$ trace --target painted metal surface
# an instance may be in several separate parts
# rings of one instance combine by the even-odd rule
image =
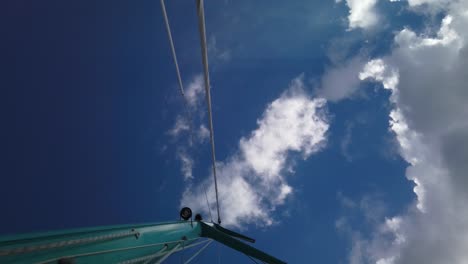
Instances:
[[[211,240],[197,241],[200,237],[204,237],[215,240],[237,251],[267,263],[276,264],[283,264],[284,262],[240,241],[239,238],[254,244],[255,240],[222,227],[216,224],[209,224],[197,221],[178,221],[165,223],[134,225],[130,225],[79,229],[60,232],[52,232],[29,235],[20,235],[0,238],[0,263],[113,263],[161,263],[175,252],[207,243]]]
[[[178,245],[182,248],[193,243],[201,236],[200,222],[178,221],[165,223],[89,228],[72,230],[61,232],[52,232],[29,235],[12,236],[0,238],[0,263],[56,263],[60,261],[64,263],[70,262],[75,263],[118,263],[155,254],[163,249],[161,256],[166,252],[170,252]]]

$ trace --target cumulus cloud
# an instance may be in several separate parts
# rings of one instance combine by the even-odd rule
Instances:
[[[189,180],[193,178],[192,170],[193,168],[194,163],[193,159],[189,156],[187,154],[185,151],[181,151],[180,153],[179,151],[178,157],[181,162],[182,166],[181,165],[181,170],[185,180]]]
[[[386,65],[382,59],[376,59],[370,61],[365,65],[363,69],[359,74],[359,79],[364,80],[368,78],[372,78],[377,81],[382,82],[383,87],[391,90],[396,93],[396,87],[398,83],[398,71],[395,69],[387,69]]]
[[[233,155],[223,162],[217,162],[218,176],[218,184],[220,196],[221,215],[225,225],[238,226],[243,223],[254,222],[261,225],[270,225],[275,221],[267,216],[285,201],[292,192],[293,188],[287,183],[288,170],[287,161],[293,158],[289,155],[294,152],[299,153],[305,159],[322,148],[325,143],[328,124],[323,108],[326,101],[322,99],[312,99],[305,93],[302,75],[292,81],[289,88],[282,95],[267,106],[261,118],[257,121],[258,127],[246,137],[240,139],[238,152]],[[215,199],[213,181],[211,176],[205,179],[198,185],[188,187],[183,196],[181,203],[207,215],[208,211],[204,194],[205,189],[208,190],[211,210],[215,212]]]
[[[203,102],[204,96],[204,83],[203,76],[202,74],[198,74],[193,77],[186,88],[185,92],[185,96],[188,102],[189,106],[194,107],[200,106],[198,105]]]
[[[453,1],[451,0],[407,0],[410,7],[411,8],[416,10],[427,11],[431,13],[439,12],[446,9]]]
[[[309,101],[302,92],[303,83],[302,79],[295,79],[292,83],[289,91],[279,99],[274,101],[269,105],[264,114],[262,119],[258,121],[258,128],[252,132],[250,137],[241,139],[240,145],[241,152],[257,175],[264,175],[266,179],[276,179],[285,165],[287,151],[291,150],[301,152],[306,157],[320,148],[327,126],[316,113],[315,109],[324,105],[324,100]]]
[[[210,133],[208,129],[205,125],[200,125],[200,126],[197,133],[198,134],[197,136],[198,140],[202,143],[206,141],[210,137]]]
[[[219,64],[228,62],[231,58],[231,51],[228,49],[222,49],[219,44],[217,39],[214,35],[209,38],[207,46],[208,46],[208,54],[210,58],[210,62],[216,66]]]
[[[377,24],[379,19],[376,9],[375,5],[376,7],[377,0],[345,0],[349,8],[349,14],[348,18],[349,24],[349,28],[352,29],[360,28],[367,29],[371,28]]]
[[[358,57],[356,57],[343,64],[328,70],[326,72],[322,78],[321,83],[321,87],[319,91],[319,95],[325,98],[330,101],[334,101],[335,102],[349,97],[355,93],[358,89],[360,85],[359,73],[365,63]]]
[[[468,25],[468,1],[454,1],[445,7],[447,13],[436,36],[432,37],[422,36],[408,29],[404,29],[395,35],[395,47],[389,56],[368,62],[361,73],[360,78],[381,82],[383,87],[392,91],[391,101],[394,107],[390,114],[390,128],[394,133],[398,142],[401,156],[408,162],[409,166],[406,171],[406,177],[415,184],[414,191],[418,199],[401,215],[387,217],[385,221],[376,225],[375,230],[370,238],[360,238],[353,250],[360,251],[362,263],[468,263],[468,194],[468,178],[467,174],[468,146],[468,76],[466,72],[468,65],[468,33],[466,29]],[[441,1],[418,1],[430,5],[438,5]]]
[[[177,116],[176,121],[172,129],[170,129],[167,133],[173,137],[175,137],[179,136],[182,132],[187,131],[191,128],[190,127],[189,124],[187,120],[181,116]]]

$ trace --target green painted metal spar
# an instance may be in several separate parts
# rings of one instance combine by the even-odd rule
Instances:
[[[214,240],[251,257],[267,263],[280,264],[284,262],[257,249],[241,241],[256,242],[253,239],[224,228],[217,224],[203,222],[200,217],[194,221],[184,216],[184,220],[172,222],[149,224],[114,226],[79,229],[57,232],[51,232],[39,234],[19,235],[0,238],[0,263],[60,263],[64,264],[73,263],[120,263],[124,264],[137,263],[161,263],[174,253],[189,248],[198,246],[202,248],[191,258],[184,262],[188,263],[193,259]]]

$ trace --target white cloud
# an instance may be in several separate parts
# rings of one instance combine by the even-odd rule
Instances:
[[[390,128],[395,134],[400,147],[400,154],[409,164],[405,177],[414,182],[417,201],[402,215],[389,218],[378,226],[371,238],[361,239],[358,248],[366,263],[449,263],[460,264],[468,262],[468,193],[467,161],[468,157],[468,76],[466,72],[468,65],[468,31],[468,1],[453,1],[446,7],[447,15],[435,37],[420,36],[408,29],[401,30],[395,37],[395,47],[389,56],[368,62],[360,76],[362,79],[370,78],[383,83],[384,88],[392,90],[391,100],[394,106],[390,116]],[[437,1],[423,1],[430,6]]]
[[[448,7],[449,7],[451,2],[456,2],[452,0],[407,0],[410,7],[417,10],[420,10],[432,12],[432,13],[437,12],[444,10]]]
[[[358,90],[360,84],[359,73],[365,63],[364,63],[360,58],[356,57],[343,64],[326,71],[321,81],[321,87],[319,91],[319,95],[325,98],[330,101],[338,101],[351,96]]]
[[[323,135],[329,126],[324,122],[320,122],[320,116],[317,116],[315,109],[324,105],[325,101],[320,99],[312,101],[307,98],[302,90],[303,88],[303,79],[294,79],[288,92],[292,95],[283,95],[288,100],[276,100],[271,103],[266,110],[262,119],[257,122],[259,127],[253,132],[249,138],[242,138],[240,142],[240,149],[245,159],[257,174],[262,174],[268,179],[272,178],[276,179],[285,165],[287,150],[292,150],[302,152],[306,157],[320,148],[320,143],[324,140]]]
[[[394,257],[389,257],[391,258],[380,259],[375,263],[377,264],[393,264],[395,259]],[[397,0],[392,0],[395,1]]]
[[[205,142],[210,136],[210,132],[204,124],[200,125],[197,135],[198,138],[201,143]]]
[[[389,89],[396,92],[396,87],[398,83],[398,71],[395,69],[387,69],[387,68],[383,60],[379,59],[375,59],[370,61],[365,65],[363,70],[359,74],[359,79],[364,80],[368,78],[372,78],[378,81],[383,83],[384,88]]]
[[[208,54],[210,58],[210,62],[216,66],[221,63],[225,63],[229,61],[231,58],[231,52],[228,48],[222,49],[220,46],[218,42],[216,37],[214,35],[209,38],[207,46],[208,46]]]
[[[190,82],[186,85],[185,92],[185,96],[184,101],[185,99],[189,107],[190,107],[189,111],[191,116],[185,111],[181,114],[177,116],[176,121],[173,128],[167,132],[173,137],[178,137],[182,132],[186,131],[190,131],[190,122],[193,122],[197,120],[188,120],[191,118],[193,119],[198,116],[192,116],[193,113],[197,114],[201,104],[202,104],[205,97],[204,82],[203,76],[200,74],[196,74],[198,75],[193,76]],[[207,130],[205,126],[200,126],[199,131],[192,131],[200,137],[199,139],[203,140],[206,135],[205,129]]]
[[[360,28],[367,29],[371,28],[378,23],[379,19],[375,6],[378,0],[345,0],[349,8],[349,17],[348,15],[349,27],[351,29]]]
[[[193,178],[193,176],[192,171],[194,163],[193,159],[184,152],[182,152],[184,151],[180,152],[178,156],[181,162],[182,166],[181,165],[181,170],[185,180],[189,180]]]
[[[198,129],[194,126],[196,122],[203,118],[203,111],[206,108],[200,107],[203,102],[205,93],[204,92],[204,82],[202,74],[198,74],[193,77],[186,87],[185,94],[185,98],[187,101],[188,110],[189,114],[185,111],[177,116],[174,126],[166,133],[176,140],[177,148],[177,158],[180,162],[181,166],[181,170],[184,180],[193,180],[193,175],[192,171],[195,164],[195,160],[191,154],[192,150],[206,141],[209,137],[209,131],[204,124],[200,125]]]
[[[291,159],[290,152],[301,153],[304,159],[323,148],[326,138],[325,134],[328,129],[327,119],[322,109],[325,103],[325,99],[310,99],[304,91],[303,77],[298,77],[291,82],[289,89],[267,107],[261,118],[257,122],[259,127],[239,142],[239,151],[225,161],[217,163],[218,175],[218,184],[220,196],[221,215],[225,225],[239,226],[240,224],[254,222],[261,225],[271,225],[275,220],[268,217],[269,213],[285,202],[286,198],[293,192],[293,188],[287,183],[287,171],[286,160]],[[204,195],[204,187],[207,188],[212,211],[215,212],[213,179],[208,176],[200,185],[188,187],[183,196],[181,203],[207,215],[207,207]]]
[[[352,123],[348,123],[346,126],[345,133],[340,143],[341,154],[345,157],[345,159],[349,162],[353,161],[353,157],[350,153],[349,148],[351,143],[351,139],[353,131],[353,125]]]
[[[178,136],[184,131],[188,131],[190,128],[189,124],[187,120],[181,116],[177,116],[176,121],[173,128],[167,132],[167,133],[173,137],[177,137]]]
[[[378,193],[368,194],[364,195],[359,201],[355,201],[338,192],[338,200],[341,206],[342,214],[335,222],[335,226],[338,232],[348,237],[351,241],[351,246],[348,257],[348,263],[352,264],[375,263],[379,261],[386,264],[391,258],[381,258],[377,261],[375,256],[385,254],[390,245],[385,243],[379,243],[382,241],[387,242],[382,237],[388,237],[389,230],[397,230],[399,225],[399,219],[385,219],[384,217],[387,211],[385,205],[381,199],[381,197]],[[375,232],[374,237],[370,239],[366,239],[366,237],[360,229],[355,227],[353,223],[359,223],[359,228],[363,225],[370,226],[378,225],[384,219],[384,223],[389,225],[380,225]],[[373,260],[371,256],[375,258]]]
[[[186,88],[185,92],[185,96],[188,102],[191,107],[196,107],[203,101],[204,97],[204,82],[202,73],[197,75],[196,74]]]

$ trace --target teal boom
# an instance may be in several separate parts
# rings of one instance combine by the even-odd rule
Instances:
[[[239,238],[253,243],[254,240],[221,227],[218,225],[195,221],[177,221],[164,223],[102,227],[70,230],[61,232],[53,232],[29,235],[20,235],[0,238],[0,263],[127,263],[161,263],[173,253],[195,246],[208,243],[212,239],[247,255],[267,263],[278,264],[285,263],[236,239]],[[204,237],[210,239],[200,239]]]

